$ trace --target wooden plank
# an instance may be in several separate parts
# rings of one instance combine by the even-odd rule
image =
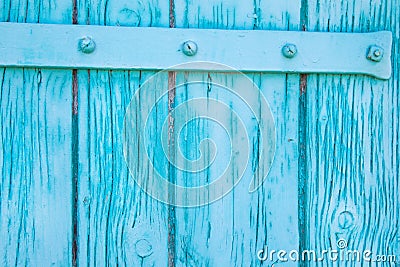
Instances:
[[[221,2],[223,1],[210,0],[204,3],[193,1],[187,1],[177,0],[175,3],[175,8],[176,26],[179,28],[196,28],[219,29],[252,29],[254,25],[253,5],[248,1],[229,1]]]
[[[279,73],[319,73],[366,74],[381,78],[388,79],[391,74],[391,32],[361,33],[317,33],[297,31],[261,31],[198,29],[179,29],[128,27],[110,27],[98,26],[0,23],[0,27],[3,37],[0,41],[0,66],[75,68],[162,70],[174,66],[174,69],[202,70],[202,66],[208,69],[212,66],[197,64],[182,64],[197,61],[217,62],[245,72],[252,71]],[[282,52],[286,44],[295,44],[296,54],[291,58],[287,58]],[[87,51],[87,47],[81,48],[82,38],[92,41],[93,50]],[[193,47],[191,56],[185,55],[184,44],[189,40]],[[371,61],[367,56],[374,53],[376,49],[382,55]],[[211,69],[217,71],[222,69]]]
[[[71,96],[71,71],[3,68],[0,71],[0,136],[1,140],[0,145],[0,239],[0,266],[50,266],[71,265],[71,242],[72,237],[71,218]],[[28,1],[3,1],[0,7],[0,21],[40,23],[70,23],[71,3],[67,1],[48,2]]]
[[[44,23],[69,24],[71,23],[72,7],[72,1],[40,1],[40,2],[32,0],[22,1],[4,0],[0,6],[0,21],[3,22],[34,23]]]
[[[77,1],[77,11],[78,24],[97,25],[131,27],[167,27],[169,18],[169,6],[167,1],[154,0],[140,1],[102,1],[92,2],[81,0]]]
[[[272,75],[251,73],[247,75],[260,90],[270,104],[276,125],[276,144],[277,150],[274,162],[269,175],[261,187],[253,193],[249,194],[249,184],[253,175],[248,171],[235,189],[223,198],[206,206],[189,209],[178,208],[176,212],[176,236],[177,246],[176,266],[259,266],[263,264],[272,264],[272,261],[261,262],[257,257],[257,252],[267,246],[271,249],[284,249],[288,251],[298,248],[297,203],[297,119],[299,88],[298,75]],[[300,7],[298,1],[284,1],[281,9],[281,3],[249,1],[220,1],[216,0],[205,3],[198,3],[190,1],[176,1],[176,9],[177,27],[280,30],[285,29],[297,30]],[[181,136],[182,153],[193,159],[199,157],[197,144],[203,139],[209,137],[214,141],[221,155],[216,158],[218,168],[212,167],[208,169],[206,174],[177,174],[177,183],[187,186],[196,186],[208,183],[218,177],[218,173],[229,161],[229,141],[218,126],[209,121],[199,122],[188,125],[184,136]],[[187,85],[186,94],[177,95],[178,102],[200,94],[211,99],[216,98],[225,103],[235,105],[231,95],[227,95],[217,86],[213,86],[212,83],[219,83],[229,88],[242,81],[237,75],[221,74],[211,72],[203,74],[185,73],[177,74],[177,84],[185,81],[192,75],[198,75],[203,81],[202,85]],[[250,160],[257,163],[257,126],[248,130],[248,140],[255,146],[251,150]],[[229,113],[220,124],[228,125],[227,132],[234,131],[235,125]],[[249,114],[239,109],[238,114],[245,120]],[[209,158],[204,157],[205,165],[211,163],[211,155],[207,154]]]
[[[78,81],[79,161],[80,166],[78,204],[79,213],[78,222],[79,239],[78,258],[78,264],[88,266],[165,266],[167,259],[167,207],[149,196],[139,188],[130,174],[123,153],[123,127],[125,112],[136,90],[154,73],[147,71],[103,71],[97,70],[85,71],[78,71]],[[125,26],[164,27],[168,26],[168,3],[151,1],[78,1],[78,24],[86,24]],[[142,164],[140,168],[149,169],[148,165]],[[155,116],[155,119],[163,114],[160,107],[160,115]]]
[[[71,105],[70,91],[64,88],[71,88],[70,73],[63,71],[51,71],[12,69],[3,69],[1,73],[1,105],[0,135],[2,141],[0,145],[1,186],[0,193],[1,204],[0,235],[3,241],[0,246],[1,258],[2,265],[7,266],[11,265],[46,266],[70,263],[71,219],[70,207],[71,203]]]
[[[377,255],[397,255],[399,261],[400,197],[399,164],[399,93],[399,52],[400,8],[399,1],[338,1],[308,1],[308,31],[365,32],[383,30],[393,31],[394,41],[392,51],[393,77],[388,81],[382,81],[362,76],[312,75],[308,77],[307,92],[307,161],[309,165],[308,178],[309,188],[307,193],[308,207],[309,234],[308,238],[309,248],[319,251],[326,249],[338,249],[338,240],[347,241],[347,250],[372,251],[372,259],[376,259]],[[321,263],[326,266],[394,266],[394,262],[333,262],[326,259]]]
[[[79,90],[80,150],[80,162],[82,169],[79,178],[80,182],[79,201],[80,214],[79,219],[79,261],[88,265],[109,265],[126,264],[130,266],[160,264],[167,258],[166,251],[167,244],[166,233],[166,211],[165,206],[148,196],[137,186],[127,167],[123,154],[123,126],[125,111],[137,87],[148,78],[151,73],[144,73],[90,71],[85,73],[81,72],[79,78]],[[140,247],[141,242],[152,248],[151,255],[143,256]],[[140,167],[146,170],[150,167],[144,165]]]

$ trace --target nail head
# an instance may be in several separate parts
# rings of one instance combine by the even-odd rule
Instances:
[[[87,36],[85,36],[79,40],[79,50],[84,53],[87,54],[89,54],[95,51],[96,45],[94,41],[91,37]]]
[[[381,47],[374,45],[373,45],[369,47],[367,55],[367,59],[371,60],[369,61],[379,62],[383,59],[384,51],[385,50]]]
[[[197,44],[195,42],[191,41],[187,41],[182,44],[182,49],[183,53],[187,56],[193,56],[197,54],[198,48]]]
[[[297,52],[297,48],[295,44],[287,44],[283,46],[282,50],[282,54],[287,58],[292,58],[296,56]]]

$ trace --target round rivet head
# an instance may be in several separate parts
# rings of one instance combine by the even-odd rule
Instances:
[[[197,44],[195,42],[191,41],[187,41],[182,44],[182,52],[187,56],[193,56],[197,54],[198,48]]]
[[[374,45],[373,45],[369,47],[367,55],[367,59],[371,60],[369,61],[379,62],[383,59],[384,51],[385,50],[381,47]]]
[[[142,258],[150,256],[153,252],[152,246],[148,240],[144,239],[140,239],[135,243],[135,247],[137,255]]]
[[[287,44],[283,46],[282,51],[283,56],[285,56],[287,58],[291,58],[295,57],[297,53],[297,49],[296,45],[292,44]]]
[[[96,45],[94,41],[91,37],[87,36],[84,37],[79,40],[79,42],[78,47],[80,51],[86,54],[89,54],[95,51]]]

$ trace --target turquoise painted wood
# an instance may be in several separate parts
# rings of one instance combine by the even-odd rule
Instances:
[[[167,225],[168,207],[151,198],[139,188],[130,174],[123,155],[123,125],[126,109],[137,88],[147,80],[155,72],[147,71],[103,71],[97,70],[85,71],[78,71],[78,83],[79,107],[78,111],[79,129],[79,157],[80,173],[79,177],[78,220],[79,241],[78,264],[85,266],[167,266],[168,229]],[[149,1],[83,1],[78,3],[78,24],[122,26],[169,27],[168,2]],[[165,117],[168,111],[163,110],[158,116]],[[141,166],[146,169],[150,166]]]
[[[71,71],[34,68],[27,69],[17,68],[0,68],[0,75],[0,216],[0,266],[66,266],[71,264],[72,239],[71,214],[72,201],[71,178],[72,143],[71,110]],[[45,2],[27,1],[2,1],[0,8],[0,21],[5,22],[58,23],[69,23],[72,6],[70,1]]]
[[[297,206],[297,163],[298,157],[297,148],[298,140],[297,129],[298,117],[299,75],[278,75],[251,73],[249,77],[259,88],[270,104],[276,122],[277,150],[273,166],[267,179],[261,188],[251,195],[248,191],[249,177],[245,176],[233,192],[219,201],[201,208],[189,209],[177,209],[176,214],[177,243],[176,256],[176,266],[260,266],[261,262],[257,259],[257,252],[267,246],[273,249],[283,249],[290,250],[298,247]],[[288,1],[280,6],[272,2],[257,3],[252,1],[209,1],[207,6],[200,2],[176,1],[177,27],[231,29],[298,30],[300,2]],[[229,87],[241,81],[239,77],[211,73],[204,76],[203,80],[210,79]],[[180,175],[177,180],[191,186],[193,182],[191,175]],[[210,90],[210,97],[221,94],[218,88],[209,88],[205,83],[203,91]],[[193,127],[190,131],[194,138],[201,139],[202,132]],[[257,140],[255,128],[248,133],[251,141]],[[201,128],[214,130],[212,125],[202,125]],[[207,178],[199,175],[197,179],[205,183]],[[185,150],[191,151],[192,145],[188,143]],[[184,79],[184,75],[178,76],[178,80]],[[223,146],[216,137],[216,143]],[[258,156],[252,154],[252,161]],[[231,118],[226,116],[227,124]],[[284,19],[276,18],[283,15]],[[225,101],[230,101],[227,96]]]
[[[368,266],[398,266],[399,262],[379,262],[378,255],[395,255],[399,258],[400,215],[399,152],[399,56],[400,2],[396,1],[309,1],[308,6],[308,15],[307,28],[311,31],[354,32],[367,32],[373,30],[388,30],[393,32],[392,62],[393,68],[392,78],[388,81],[380,81],[362,76],[350,76],[310,75],[307,80],[306,105],[306,118],[303,122],[306,130],[307,140],[307,172],[308,188],[305,196],[307,204],[308,247],[320,250],[325,247],[335,247],[339,239],[347,240],[348,249],[357,250],[371,250],[376,261]],[[323,266],[337,266],[325,261]]]
[[[80,139],[80,159],[82,167],[80,178],[80,239],[80,256],[81,264],[95,265],[120,264],[152,266],[165,266],[168,258],[172,258],[169,265],[184,266],[209,266],[250,264],[259,265],[256,252],[266,244],[282,248],[290,249],[298,247],[297,220],[297,187],[296,183],[297,169],[297,124],[298,76],[250,74],[250,78],[262,88],[272,105],[277,123],[288,125],[279,130],[279,152],[273,172],[273,176],[265,185],[262,190],[253,195],[248,194],[248,184],[243,183],[234,193],[217,202],[202,208],[189,209],[177,208],[174,218],[168,217],[170,210],[142,193],[130,177],[122,156],[122,135],[123,117],[134,92],[153,73],[143,72],[123,72],[81,71],[79,78],[79,105],[80,131],[82,135]],[[202,75],[204,83],[202,94],[218,94],[218,88],[212,89],[207,88],[207,81],[211,79],[227,85],[237,82],[237,77],[211,73]],[[208,129],[206,124],[189,127],[190,140],[199,140]],[[152,12],[153,8],[147,10],[130,3],[120,3],[116,8],[126,8],[138,12]],[[200,175],[192,177],[177,175],[176,180],[184,184],[192,183],[194,180],[207,178]],[[162,120],[167,117],[167,101],[158,109],[156,119]],[[109,14],[120,14],[107,21],[107,25],[116,24],[126,13],[115,10]],[[253,29],[253,19],[246,15],[241,20],[249,25],[241,28]],[[169,26],[161,11],[159,22],[148,26]],[[176,73],[176,82],[184,81],[186,73]],[[269,29],[284,29],[297,26],[287,25],[275,25]],[[197,149],[188,142],[185,150]],[[108,16],[100,13],[88,19],[95,21],[97,16]],[[182,101],[182,96],[176,95],[176,101]],[[249,3],[248,10],[254,9],[253,3]],[[280,237],[280,233],[288,233],[284,239]],[[168,243],[176,242],[173,249]],[[150,169],[145,164],[139,168]],[[216,142],[223,146],[218,138]],[[168,14],[167,7],[163,12]]]
[[[399,266],[392,262],[362,262],[331,261],[326,258],[319,262],[282,262],[258,259],[258,252],[267,247],[271,250],[323,250],[336,249],[345,243],[351,250],[370,250],[375,255],[395,255],[400,262],[400,243],[399,120],[399,60],[400,0],[373,0],[351,1],[345,0],[221,1],[155,0],[133,1],[120,0],[98,1],[19,1],[3,0],[0,9],[1,22],[73,24],[130,27],[165,27],[237,30],[261,30],[355,32],[391,31],[393,35],[392,62],[392,78],[386,81],[360,75],[269,74],[257,72],[245,74],[260,90],[250,103],[257,104],[263,95],[268,101],[275,121],[276,147],[275,159],[267,179],[257,191],[249,193],[251,171],[247,172],[234,190],[221,199],[202,207],[188,208],[169,206],[154,199],[135,183],[134,174],[153,175],[155,166],[169,180],[183,186],[196,186],[208,183],[217,177],[229,157],[229,134],[235,143],[241,141],[237,134],[239,122],[228,114],[217,124],[209,120],[193,120],[179,133],[174,132],[180,119],[170,111],[190,98],[203,97],[210,106],[216,98],[239,110],[239,115],[247,115],[238,104],[239,100],[222,89],[240,84],[246,78],[232,73],[172,71],[159,75],[154,88],[167,90],[148,120],[149,151],[129,151],[130,155],[137,156],[139,173],[129,169],[124,157],[124,120],[126,112],[136,94],[156,72],[145,70],[85,70],[25,68],[2,68],[0,74],[0,171],[0,266],[332,266]],[[191,160],[200,158],[201,140],[211,137],[219,151],[215,167],[196,174],[183,172],[171,167],[161,152],[162,140],[156,138],[164,133],[161,125],[167,119],[169,137],[167,144],[171,159],[176,159],[180,152]],[[259,144],[257,124],[245,119],[251,145],[250,162],[257,162]],[[141,107],[151,100],[139,96],[133,111],[143,121]],[[212,146],[208,143],[201,163],[207,165],[212,162]],[[186,82],[193,79],[201,80],[197,85]],[[196,106],[191,105],[186,112],[196,111]],[[264,173],[257,173],[256,178],[261,179]],[[224,131],[219,125],[227,125]]]

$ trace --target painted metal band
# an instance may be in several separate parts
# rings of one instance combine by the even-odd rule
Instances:
[[[280,31],[190,29],[144,28],[97,26],[9,23],[0,23],[0,66],[54,68],[101,69],[142,69],[161,70],[177,65],[194,61],[215,62],[246,72],[307,73],[364,74],[387,80],[391,75],[391,57],[392,33],[387,31],[368,33],[335,33]],[[214,69],[204,69],[205,64],[199,64],[200,70],[219,71]],[[194,66],[192,63],[185,66]]]

